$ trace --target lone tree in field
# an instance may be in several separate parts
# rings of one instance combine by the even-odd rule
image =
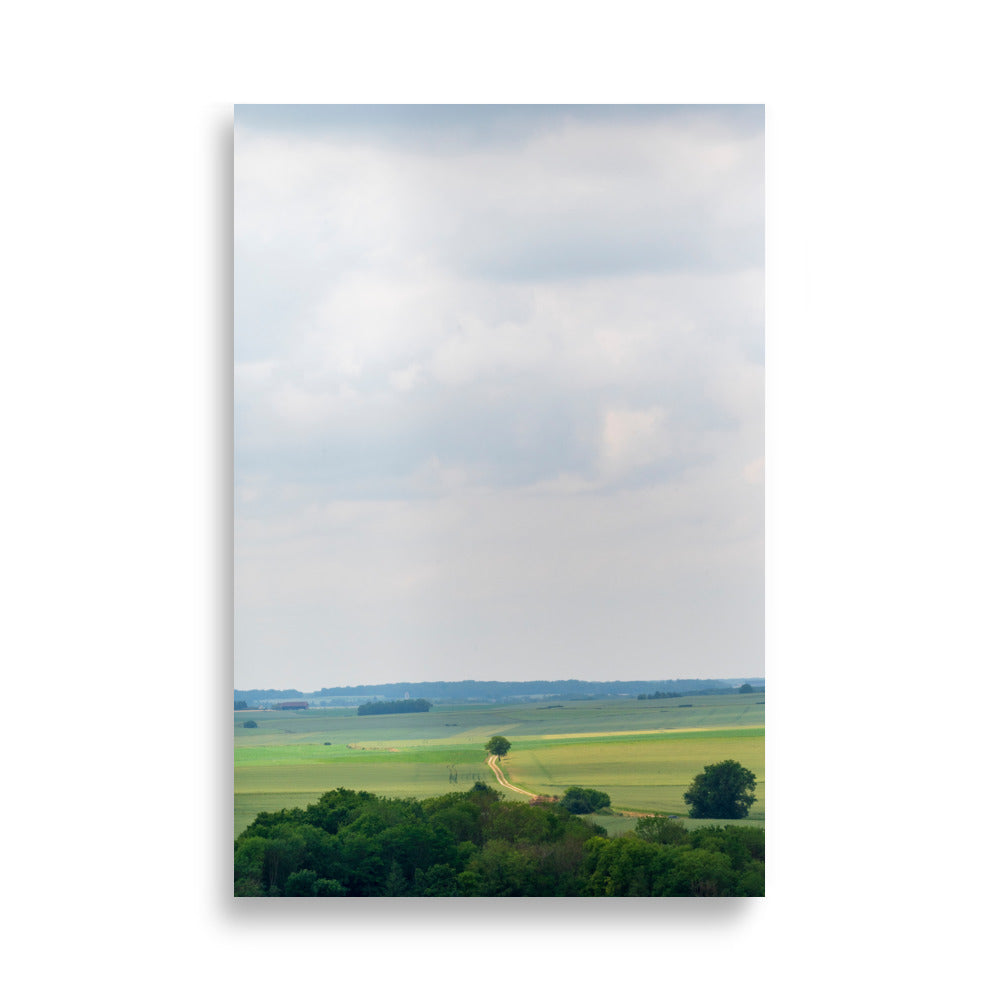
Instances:
[[[746,818],[751,804],[757,799],[752,793],[756,785],[756,776],[733,759],[707,765],[702,773],[696,776],[683,798],[690,807],[690,818],[733,819]]]
[[[494,754],[499,757],[503,757],[510,751],[511,745],[507,739],[500,735],[495,735],[486,743],[486,749],[489,754]]]

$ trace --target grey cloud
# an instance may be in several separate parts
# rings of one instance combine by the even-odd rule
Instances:
[[[572,475],[606,489],[627,489],[675,477],[690,463],[703,461],[707,443],[666,460],[651,458],[643,467],[602,486],[600,443],[603,417],[608,409],[666,407],[669,432],[695,438],[709,431],[732,432],[739,426],[732,414],[708,398],[697,381],[667,377],[660,370],[655,377],[628,386],[563,384],[542,373],[479,377],[474,383],[452,386],[428,383],[405,395],[370,394],[346,406],[339,417],[318,425],[307,434],[297,431],[274,436],[270,445],[254,447],[255,437],[242,409],[237,410],[237,464],[245,476],[262,475],[268,470],[282,481],[322,488],[324,497],[379,498],[417,496],[435,487],[419,474],[429,463],[464,470],[473,484],[495,488],[516,487]],[[258,423],[268,424],[266,413],[256,417]]]
[[[762,266],[763,244],[757,229],[745,229],[714,234],[710,240],[695,223],[676,229],[653,218],[631,228],[627,222],[615,224],[599,220],[593,223],[584,218],[574,220],[564,226],[542,222],[533,229],[491,233],[490,238],[468,241],[452,263],[466,273],[512,281],[548,279],[559,281],[586,279],[590,277],[661,273],[665,271],[686,272],[725,271]]]
[[[337,682],[332,663],[354,684],[359,663],[399,677],[425,654],[438,677],[474,661],[482,676],[498,676],[513,655],[531,676],[564,675],[569,655],[582,676],[608,676],[608,659],[635,663],[659,678],[665,657],[710,676],[744,653],[738,674],[759,670],[762,514],[763,320],[762,116],[759,108],[456,108],[237,109],[236,358],[235,434],[239,669],[258,672],[242,686],[281,686],[270,671],[286,660],[314,673],[316,686]]]
[[[474,144],[447,158],[421,146],[395,156],[378,154],[379,112],[356,136],[351,123],[365,111],[339,109],[356,141],[331,158],[313,138],[291,138],[318,165],[306,173],[308,201],[301,190],[268,183],[275,170],[289,169],[289,143],[272,143],[277,165],[260,181],[267,182],[269,266],[280,271],[299,246],[309,251],[295,266],[320,278],[389,254],[404,260],[423,255],[458,273],[505,280],[557,280],[632,273],[719,271],[761,266],[763,251],[763,141],[759,131],[730,127],[753,115],[715,109],[702,118],[689,109],[461,109],[381,110],[392,120],[409,114],[416,136],[446,129],[453,115],[469,123],[523,118],[534,123],[522,146]],[[358,226],[359,210],[378,224]],[[245,140],[253,150],[262,137],[253,132]],[[285,228],[296,236],[290,241],[281,234]]]
[[[363,141],[383,146],[447,154],[485,147],[515,148],[536,136],[573,123],[631,123],[648,125],[669,122],[708,132],[722,131],[739,136],[759,134],[763,128],[763,105],[299,105],[246,105],[236,105],[234,119],[238,130],[266,132],[281,135],[321,135],[336,141]]]
[[[460,273],[505,280],[561,281],[611,275],[716,272],[763,266],[763,177],[756,143],[740,148],[733,165],[708,178],[697,175],[697,143],[683,144],[683,158],[662,174],[651,149],[649,165],[633,173],[622,169],[628,161],[626,152],[580,167],[568,153],[554,160],[542,150],[527,149],[515,172],[505,160],[491,165],[470,164],[470,179],[453,176],[451,185],[425,189],[426,229],[435,233],[434,251],[442,263]],[[731,196],[733,187],[745,188],[750,196],[742,204],[758,205],[757,211],[720,213],[716,204],[722,195]],[[615,137],[598,133],[589,140],[584,130],[578,155],[600,154],[600,144]]]

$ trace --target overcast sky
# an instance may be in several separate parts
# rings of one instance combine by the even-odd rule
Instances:
[[[715,678],[763,675],[764,136],[762,107],[237,107],[235,122],[235,679],[237,688],[315,688],[405,680]]]

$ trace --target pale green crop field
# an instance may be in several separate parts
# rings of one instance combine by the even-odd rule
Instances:
[[[615,809],[686,814],[682,794],[705,765],[731,757],[753,770],[758,780],[750,821],[764,821],[764,707],[761,696],[727,694],[644,701],[630,699],[513,705],[434,706],[429,713],[358,717],[353,709],[312,709],[305,711],[255,711],[234,713],[234,821],[237,835],[261,811],[307,805],[332,787],[362,789],[386,796],[424,798],[466,789],[477,779],[498,787],[485,762],[484,743],[497,732],[510,739],[513,748],[503,765],[510,782],[538,794],[559,794],[573,783],[607,791]],[[612,833],[634,825],[634,821],[616,817],[596,817]],[[249,718],[258,723],[256,730],[242,727]],[[523,796],[501,790],[509,798],[523,800]]]
[[[763,726],[743,729],[702,730],[627,737],[605,737],[524,742],[515,746],[505,762],[504,770],[512,784],[540,794],[559,795],[568,785],[577,784],[607,792],[616,810],[661,812],[683,815],[688,811],[682,797],[693,779],[707,764],[731,758],[738,761],[757,775],[756,797],[749,818],[764,820],[764,731]]]
[[[324,792],[339,787],[369,791],[388,797],[427,798],[469,788],[477,779],[496,784],[482,750],[458,745],[414,751],[383,749],[352,749],[343,744],[331,747],[300,744],[237,749],[235,756],[235,826],[237,835],[259,812],[306,805],[317,800]],[[459,779],[454,783],[449,779],[452,772]]]

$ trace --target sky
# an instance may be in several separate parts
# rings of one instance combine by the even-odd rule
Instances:
[[[762,106],[237,106],[235,111],[234,246],[235,687],[295,689],[420,680],[651,679],[762,676],[764,672],[764,116]]]

